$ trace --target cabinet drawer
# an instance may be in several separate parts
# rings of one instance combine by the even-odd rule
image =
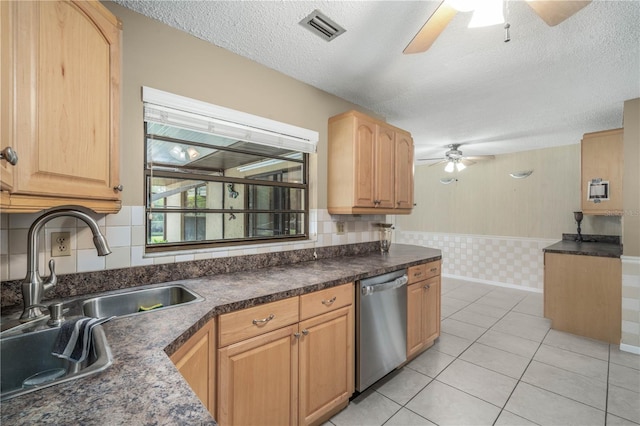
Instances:
[[[299,297],[290,298],[228,313],[219,316],[219,345],[222,347],[289,325],[299,322]]]
[[[353,303],[354,291],[353,283],[346,284],[300,296],[300,320],[304,320],[342,307],[347,306]]]
[[[408,282],[409,284],[427,279],[436,276],[440,275],[441,271],[441,262],[442,261],[438,260],[427,263],[410,267],[408,270]]]

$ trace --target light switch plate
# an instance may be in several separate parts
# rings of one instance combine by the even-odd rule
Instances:
[[[70,232],[51,232],[51,257],[71,256]]]

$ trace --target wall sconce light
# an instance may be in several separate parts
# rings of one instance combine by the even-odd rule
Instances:
[[[521,171],[513,172],[509,174],[512,178],[517,179],[521,179],[526,178],[532,174],[533,172],[533,170],[527,170],[525,171]]]
[[[441,178],[440,181],[440,183],[447,185],[453,183],[453,182],[457,182],[459,180],[456,178]]]

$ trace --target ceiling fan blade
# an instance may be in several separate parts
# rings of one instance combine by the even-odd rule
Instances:
[[[444,1],[442,1],[435,11],[429,18],[407,46],[402,53],[407,54],[420,53],[429,49],[447,25],[453,18],[457,12],[454,8],[450,6]]]
[[[444,160],[447,158],[443,157],[438,157],[436,158],[418,158],[417,161],[429,161]]]
[[[445,159],[442,160],[428,165],[428,167],[430,167],[435,166],[447,163],[449,161]]]
[[[578,1],[568,0],[558,1],[560,0],[528,0],[527,3],[535,12],[542,19],[550,26],[554,26],[559,24],[570,17],[589,4],[591,0]]]
[[[466,167],[470,166],[477,163],[475,162],[477,161],[470,160],[471,157],[466,157],[459,161],[461,161]]]
[[[481,155],[479,156],[464,156],[464,159],[468,160],[475,161],[492,160],[496,158],[495,157],[494,155]]]

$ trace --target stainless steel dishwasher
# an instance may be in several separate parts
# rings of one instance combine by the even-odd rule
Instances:
[[[406,361],[407,283],[408,279],[405,269],[359,281],[357,288],[356,345],[356,390],[361,392],[404,362]]]

